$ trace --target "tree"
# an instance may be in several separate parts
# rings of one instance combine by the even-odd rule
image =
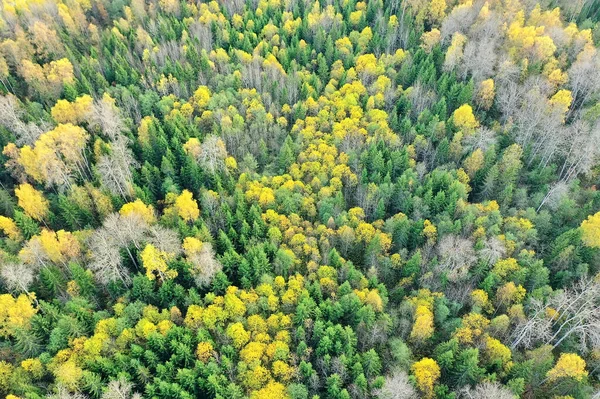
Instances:
[[[501,385],[497,382],[483,382],[478,384],[473,388],[468,387],[460,391],[460,398],[469,399],[516,399],[516,396],[509,390]]]
[[[193,267],[191,271],[197,285],[201,287],[209,284],[213,277],[222,269],[222,265],[215,257],[214,252],[210,243],[204,242],[204,243],[193,237],[186,237],[184,240],[182,245],[187,261],[191,263]]]
[[[167,280],[175,278],[178,274],[176,270],[170,270],[168,267],[167,261],[171,260],[172,255],[164,251],[159,250],[153,244],[147,244],[140,255],[143,265],[146,271],[146,275],[149,280],[154,280],[158,277],[161,282],[165,282]]]
[[[194,200],[191,192],[187,190],[183,190],[183,192],[176,198],[175,202],[175,206],[180,217],[186,221],[190,222],[194,222],[199,216],[200,212],[196,200]]]
[[[436,361],[430,358],[424,358],[413,364],[411,368],[416,380],[417,386],[425,398],[434,398],[434,387],[441,374],[440,373],[440,369]]]
[[[417,399],[417,394],[405,371],[395,370],[390,376],[386,377],[383,387],[377,391],[377,397],[380,399]]]
[[[115,140],[109,144],[109,152],[100,156],[96,165],[103,187],[104,187],[114,194],[120,196],[124,199],[130,198],[133,194],[133,176],[130,168],[136,165],[133,155],[128,146],[128,139],[123,136],[118,136]]]
[[[2,266],[0,270],[0,275],[2,278],[3,283],[6,288],[11,291],[22,291],[29,295],[29,288],[34,279],[34,275],[33,270],[22,264],[12,263],[7,263]]]
[[[572,353],[562,353],[559,358],[555,366],[546,373],[549,383],[561,378],[572,378],[577,381],[581,381],[588,376],[588,372],[586,370],[586,364],[584,360],[576,354]]]
[[[101,397],[101,399],[140,399],[142,398],[141,394],[137,393],[132,393],[133,384],[125,379],[126,378],[121,377],[120,379],[111,381],[107,386],[104,392]]]
[[[588,218],[581,223],[582,239],[585,245],[595,248],[600,247],[600,212],[596,213],[596,214],[588,216]]]
[[[41,221],[48,215],[49,209],[49,203],[44,197],[42,193],[33,188],[30,184],[24,183],[14,190],[18,200],[18,205],[24,210],[27,215],[36,220]]]
[[[462,130],[466,133],[470,133],[474,131],[479,125],[479,124],[474,115],[471,106],[467,104],[464,104],[454,111],[453,116],[453,120],[456,127]]]

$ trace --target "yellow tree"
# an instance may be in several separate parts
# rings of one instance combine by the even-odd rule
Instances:
[[[573,353],[562,353],[555,366],[547,372],[547,377],[550,382],[556,381],[557,379],[564,378],[572,378],[577,381],[581,381],[589,374],[586,370],[586,363],[581,357]]]
[[[462,130],[465,134],[469,133],[479,126],[479,124],[475,117],[473,113],[472,107],[468,104],[464,104],[453,112],[453,117],[454,125],[458,128]]]
[[[36,190],[28,183],[24,183],[14,190],[17,197],[19,206],[24,210],[27,215],[36,220],[41,221],[47,216],[49,209],[48,201],[44,197],[42,193]]]
[[[143,251],[141,253],[142,264],[146,270],[147,279],[154,280],[158,277],[160,281],[164,281],[175,278],[178,274],[176,270],[170,270],[167,263],[173,256],[165,251],[161,251],[151,244],[147,244]]]
[[[600,211],[597,214],[591,215],[584,221],[582,223],[580,227],[582,234],[582,240],[584,244],[590,247],[596,248],[600,247]]]
[[[15,330],[19,328],[26,328],[32,316],[37,313],[37,309],[32,306],[31,299],[26,295],[22,294],[15,298],[9,294],[2,294],[0,297],[0,336],[4,337],[8,337],[14,334]]]
[[[176,198],[175,202],[175,206],[177,210],[179,216],[186,221],[193,222],[198,218],[200,213],[197,202],[193,198],[193,196],[191,192],[187,190],[183,190],[183,192]]]
[[[440,368],[435,360],[428,358],[424,358],[412,365],[412,370],[416,380],[417,386],[422,393],[424,398],[434,398],[434,386],[441,375]]]
[[[147,205],[143,203],[140,199],[137,199],[133,202],[127,203],[123,205],[119,212],[121,216],[125,216],[136,215],[142,218],[146,223],[151,224],[156,221],[156,217],[152,205]]]

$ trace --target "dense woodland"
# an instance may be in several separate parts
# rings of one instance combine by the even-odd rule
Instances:
[[[204,398],[235,399],[505,399],[516,398],[583,399],[600,397],[600,195],[596,188],[600,175],[600,4],[598,0],[249,0],[187,1],[167,0],[3,0],[0,12],[0,397],[11,399],[181,399]]]

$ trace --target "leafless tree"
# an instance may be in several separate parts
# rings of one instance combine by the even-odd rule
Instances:
[[[584,278],[570,288],[559,292],[548,300],[547,305],[537,300],[531,300],[528,320],[524,320],[516,326],[511,337],[512,343],[511,348],[522,347],[529,348],[540,342],[557,347],[567,338],[575,336],[579,345],[579,350],[584,353],[591,349],[600,347],[600,283],[591,279]],[[548,315],[548,309],[553,309],[554,318]]]
[[[115,141],[111,142],[110,154],[106,154],[101,156],[96,166],[103,186],[114,194],[120,196],[124,199],[129,198],[132,194],[132,186],[133,178],[131,169],[136,163],[132,153],[127,144],[128,139],[123,136],[118,136]]]
[[[459,398],[462,399],[516,399],[517,397],[509,390],[497,382],[487,382],[487,381],[478,384],[475,388],[467,387],[459,392]]]
[[[121,377],[120,379],[111,381],[108,385],[105,391],[101,397],[101,399],[140,399],[142,398],[141,394],[137,393],[132,393],[133,384],[125,379],[126,378]]]
[[[459,32],[466,35],[477,17],[480,7],[474,6],[469,7],[455,7],[452,11],[444,20],[440,31],[442,41],[447,41],[457,32]]]
[[[475,131],[472,135],[467,136],[464,140],[464,146],[469,148],[470,152],[480,148],[484,152],[497,143],[496,137],[496,133],[492,130],[486,127],[482,126]]]
[[[439,242],[437,246],[437,250],[440,257],[440,262],[438,266],[438,272],[447,272],[448,276],[451,281],[458,281],[464,278],[468,272],[470,268],[475,262],[477,258],[473,249],[473,245],[471,241],[454,235],[445,235]]]
[[[92,261],[88,264],[88,268],[93,272],[95,277],[100,283],[105,284],[116,281],[121,281],[127,286],[130,282],[129,271],[123,265],[119,248],[114,241],[104,234],[97,234],[101,231],[96,231],[90,244],[90,248],[92,252]]]
[[[47,267],[49,263],[52,263],[50,259],[39,238],[40,237],[32,237],[24,246],[19,255],[20,261],[31,267],[34,271],[38,271],[42,268]]]
[[[192,274],[194,277],[195,281],[198,286],[206,286],[211,282],[214,275],[221,271],[222,266],[216,258],[211,243],[204,242],[201,249],[198,253],[190,254],[187,259],[193,264]]]
[[[27,293],[29,293],[28,289],[34,279],[34,274],[32,269],[23,264],[11,263],[7,263],[1,266],[0,273],[4,286],[10,291],[21,291]]]
[[[573,100],[568,116],[579,106],[586,103],[592,96],[600,91],[600,77],[597,71],[600,70],[600,53],[596,50],[588,52],[583,52],[571,66],[568,71],[569,79],[569,86],[572,92]]]
[[[107,101],[101,100],[94,101],[93,110],[91,117],[90,124],[93,127],[99,127],[106,136],[113,140],[117,139],[121,132],[125,127],[118,110],[114,105]]]
[[[226,147],[222,139],[215,135],[207,136],[201,146],[201,151],[198,157],[199,164],[213,173],[220,170],[223,170],[225,166],[224,162],[227,155]]]
[[[208,52],[212,51],[213,47],[213,37],[211,28],[208,24],[195,21],[189,25],[190,36],[196,38],[199,43],[201,48]]]
[[[600,139],[600,121],[593,125],[588,122],[578,118],[571,125],[564,127],[558,131],[560,133],[559,140],[554,151],[550,154],[542,154],[542,163],[547,164],[555,153],[563,160],[562,165],[559,171],[559,180],[552,185],[540,204],[537,211],[547,204],[551,206],[557,206],[560,201],[568,191],[568,187],[571,182],[580,175],[589,173],[597,161],[600,155],[600,148],[597,144]]]
[[[48,394],[46,397],[48,399],[87,399],[88,397],[78,392],[73,393],[68,390],[67,388],[62,385],[58,385],[55,393]]]
[[[32,145],[42,133],[50,128],[50,126],[39,126],[32,122],[24,123],[21,118],[23,112],[19,105],[18,100],[15,96],[10,94],[5,96],[0,96],[0,125],[15,133],[16,137],[16,145]]]
[[[409,96],[412,106],[411,113],[415,118],[419,115],[426,109],[431,108],[437,100],[437,96],[432,90],[428,90],[421,82],[416,82],[413,86]]]
[[[404,371],[398,370],[394,370],[392,374],[386,377],[385,382],[382,388],[377,390],[376,395],[378,399],[414,399],[418,398],[417,392]]]
[[[94,273],[96,278],[103,284],[119,280],[126,284],[130,283],[129,271],[123,266],[120,251],[120,249],[125,249],[133,262],[136,263],[135,258],[129,248],[133,244],[139,249],[149,225],[140,217],[132,214],[124,217],[117,213],[113,213],[105,219],[102,226],[94,232],[89,241],[89,246],[91,253],[91,261],[88,266]]]
[[[463,78],[466,78],[470,73],[475,82],[480,82],[492,76],[497,62],[497,40],[490,38],[484,38],[481,40],[476,41],[472,40],[467,42],[464,48],[462,62],[459,63],[458,68]]]
[[[492,265],[502,258],[506,255],[506,249],[504,244],[501,240],[494,236],[485,240],[484,245],[477,253],[480,259],[484,260],[488,264]]]
[[[181,252],[181,245],[179,237],[177,232],[173,230],[163,227],[159,225],[154,225],[149,227],[146,234],[148,243],[153,245],[160,250],[169,253],[176,255]]]
[[[226,0],[222,2],[222,3],[226,10],[227,10],[228,14],[230,17],[237,13],[237,14],[241,14],[243,11],[245,6],[245,2],[242,0]]]

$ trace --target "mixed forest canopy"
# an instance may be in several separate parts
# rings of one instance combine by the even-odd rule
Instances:
[[[10,399],[181,399],[204,398],[233,399],[584,399],[600,397],[600,160],[600,1],[594,0],[216,0],[2,0],[0,18],[0,397]]]

